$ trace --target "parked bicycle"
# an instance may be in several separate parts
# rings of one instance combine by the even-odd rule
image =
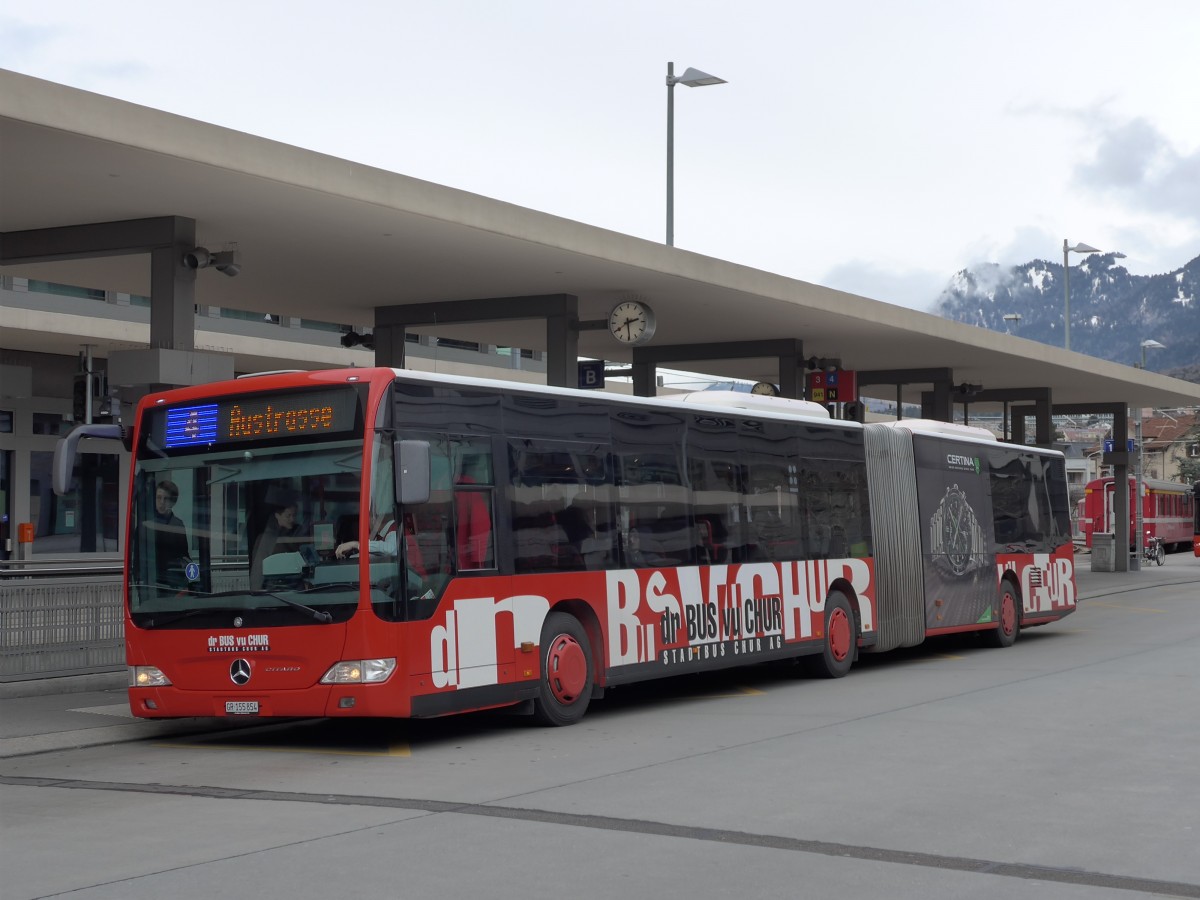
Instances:
[[[1154,562],[1161,567],[1165,562],[1165,552],[1162,537],[1154,536],[1147,530],[1143,552],[1143,556],[1147,562]]]

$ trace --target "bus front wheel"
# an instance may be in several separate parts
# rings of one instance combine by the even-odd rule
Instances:
[[[534,702],[534,717],[540,724],[551,726],[563,726],[573,724],[581,719],[586,711],[591,697],[594,678],[590,646],[585,632],[579,621],[566,613],[552,612],[547,616],[542,628],[540,645],[541,665],[538,696]]]
[[[847,675],[856,657],[858,634],[855,616],[849,601],[843,593],[834,590],[828,597],[825,604],[825,628],[822,652],[803,658],[805,669],[812,675],[828,678],[838,678]]]

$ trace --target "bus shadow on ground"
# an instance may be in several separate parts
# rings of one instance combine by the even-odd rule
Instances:
[[[528,702],[519,706],[430,719],[334,718],[272,721],[253,726],[168,742],[167,746],[203,747],[213,749],[325,754],[370,757],[405,757],[455,742],[515,731],[544,730],[531,715]],[[601,700],[593,702],[582,724],[603,722],[658,707],[736,698],[806,684],[818,690],[828,679],[812,676],[795,660],[708,671],[685,673],[610,689]],[[887,670],[914,664],[943,664],[964,659],[986,660],[990,655],[1014,652],[986,646],[977,632],[930,637],[917,646],[880,653],[862,653],[848,677],[895,674]],[[1016,645],[1068,639],[1070,633],[1041,628],[1023,631]]]

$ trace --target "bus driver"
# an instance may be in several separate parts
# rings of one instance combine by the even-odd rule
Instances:
[[[368,552],[372,554],[383,554],[395,557],[398,551],[398,539],[397,524],[394,518],[388,510],[384,509],[377,513],[371,531],[372,537],[368,543]],[[360,542],[356,540],[350,540],[338,545],[335,551],[336,558],[345,559],[352,555],[357,555],[360,550]]]

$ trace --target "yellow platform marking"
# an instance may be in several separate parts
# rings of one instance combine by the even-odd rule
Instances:
[[[900,659],[888,660],[888,665],[927,664],[945,660],[960,661],[966,659],[965,656],[947,653],[929,653],[907,659]]]
[[[711,694],[699,695],[701,699],[710,699],[733,698],[749,695],[751,696],[760,695],[765,695],[766,691],[746,686],[732,686],[733,693],[728,693],[724,692]]]

